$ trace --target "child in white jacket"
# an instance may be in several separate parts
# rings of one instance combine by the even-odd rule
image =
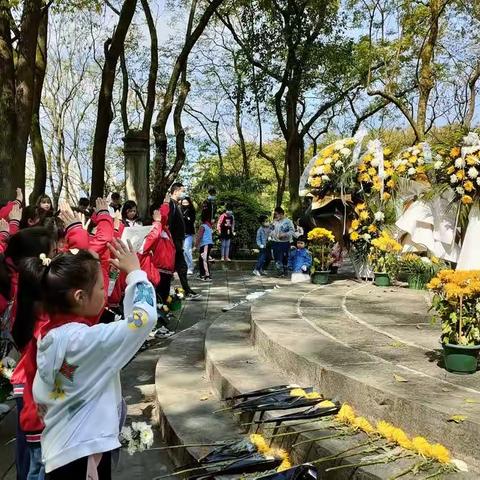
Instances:
[[[47,480],[66,479],[70,480],[90,478],[107,480],[111,478],[111,452],[120,447],[119,432],[124,414],[119,372],[137,352],[154,326],[157,318],[155,292],[146,275],[140,268],[137,256],[130,248],[119,242],[110,247],[114,259],[110,261],[127,275],[124,305],[125,319],[108,324],[97,324],[96,320],[103,310],[105,297],[99,261],[88,251],[60,254],[50,262],[46,259],[31,259],[24,267],[39,279],[40,307],[49,314],[50,319],[38,342],[37,371],[33,387],[33,394],[39,410],[43,413],[45,426],[41,440],[43,461]]]

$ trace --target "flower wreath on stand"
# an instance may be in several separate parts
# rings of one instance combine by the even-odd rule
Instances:
[[[300,183],[300,194],[304,196],[307,191],[317,200],[340,197],[344,200],[355,190],[356,184],[356,165],[362,143],[364,131],[353,137],[338,140],[322,149],[318,155],[312,159],[305,170]]]

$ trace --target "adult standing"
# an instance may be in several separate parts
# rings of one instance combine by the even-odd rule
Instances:
[[[202,214],[206,218],[210,218],[212,223],[214,223],[216,218],[216,212],[217,208],[216,203],[216,197],[217,193],[215,188],[211,187],[208,191],[208,195],[207,199],[203,202],[202,209]]]
[[[181,206],[185,227],[184,252],[185,260],[187,264],[188,271],[187,272],[188,275],[192,275],[194,272],[193,253],[193,244],[195,232],[195,227],[196,211],[192,201],[190,197],[186,197],[181,200]]]
[[[273,229],[271,237],[273,242],[272,246],[273,254],[277,269],[285,275],[287,273],[289,250],[292,239],[295,229],[293,222],[285,216],[284,210],[280,207],[276,207],[274,211],[274,216]]]
[[[193,299],[200,296],[191,289],[188,283],[187,274],[188,270],[184,255],[184,250],[183,250],[186,232],[185,224],[180,202],[186,197],[185,192],[185,188],[182,183],[176,182],[170,187],[170,198],[166,197],[165,201],[169,204],[169,226],[171,235],[174,242],[176,251],[175,258],[175,269],[179,277],[183,289],[184,289],[186,298]]]

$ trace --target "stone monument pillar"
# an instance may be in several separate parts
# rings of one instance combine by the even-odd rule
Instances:
[[[140,218],[145,218],[148,214],[149,190],[149,182],[148,175],[149,167],[148,163],[149,157],[149,135],[139,130],[129,130],[123,139],[124,145],[126,191],[127,199],[137,202]]]

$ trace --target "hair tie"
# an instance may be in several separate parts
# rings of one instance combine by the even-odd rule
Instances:
[[[45,267],[49,267],[52,260],[48,257],[47,256],[45,253],[41,253],[39,256],[40,260],[42,261],[42,265]]]

